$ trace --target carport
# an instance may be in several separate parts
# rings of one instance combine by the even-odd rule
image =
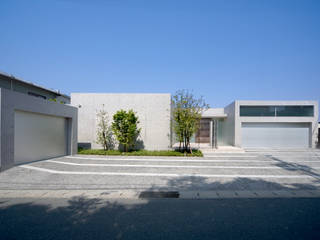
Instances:
[[[17,164],[47,159],[54,157],[69,155],[77,153],[77,108],[66,105],[37,98],[23,94],[4,89],[0,89],[1,104],[0,133],[1,131],[0,160],[1,171],[8,169]]]

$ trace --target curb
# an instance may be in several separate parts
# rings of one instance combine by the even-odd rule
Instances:
[[[167,199],[171,198],[180,199],[241,199],[253,198],[257,199],[272,198],[320,198],[320,190],[288,190],[250,191],[238,190],[230,191],[145,191],[123,190],[119,191],[97,190],[0,190],[0,198],[35,198],[39,199],[50,198],[71,198],[78,197],[93,199],[91,198],[108,199]]]

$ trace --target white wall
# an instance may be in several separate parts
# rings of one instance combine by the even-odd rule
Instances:
[[[97,93],[71,93],[71,104],[76,107],[78,107],[78,143],[90,143],[92,148],[103,148],[96,141],[97,118],[96,114],[103,108],[108,114],[111,123],[112,117],[117,111],[122,109],[127,110],[132,109],[136,112],[140,122],[139,126],[141,130],[140,138],[143,142],[145,149],[152,150],[164,150],[170,148],[170,124],[171,98],[170,94],[119,94]]]
[[[223,133],[226,145],[234,145],[235,143],[235,102],[232,103],[225,107],[224,111],[227,116],[227,117],[224,123]]]

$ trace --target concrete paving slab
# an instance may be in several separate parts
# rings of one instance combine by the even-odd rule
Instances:
[[[205,195],[211,192],[226,191],[233,191],[239,197],[246,194],[250,197],[254,193],[250,191],[268,191],[270,196],[270,191],[283,190],[289,191],[293,189],[302,190],[315,190],[320,189],[320,172],[316,169],[320,167],[320,159],[309,152],[299,152],[299,158],[294,158],[293,154],[285,152],[273,152],[265,154],[218,154],[211,158],[181,158],[159,157],[134,157],[94,156],[64,157],[23,165],[11,169],[0,174],[0,189],[5,190],[89,190],[92,197],[98,197],[100,193],[93,190],[113,191],[119,191],[123,193],[129,190],[140,191],[160,190],[165,191],[209,191]],[[49,161],[59,161],[68,163],[91,164],[123,164],[124,166],[113,167],[107,166],[73,166]],[[137,167],[128,167],[124,165],[138,165],[150,165],[151,166]],[[40,167],[42,171],[38,169],[24,168],[25,167]],[[108,195],[120,196],[117,192],[113,192]],[[166,165],[175,165],[180,166],[175,168],[170,166],[167,169]],[[81,173],[90,170],[90,175]],[[66,192],[66,197],[75,194]],[[202,167],[193,169],[193,165]],[[103,175],[104,172],[111,173],[110,175]],[[162,167],[156,167],[151,165],[161,165]],[[211,169],[206,166],[216,167]],[[249,191],[248,194],[242,191]],[[292,197],[296,196],[291,193]]]

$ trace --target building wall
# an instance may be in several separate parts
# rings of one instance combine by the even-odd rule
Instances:
[[[309,123],[311,127],[310,128],[310,147],[315,147],[317,139],[318,113],[318,101],[236,101],[235,104],[235,146],[241,147],[241,141],[242,137],[241,130],[241,124],[244,122],[258,122],[269,123],[267,122],[274,123],[278,122],[285,123]],[[275,106],[306,105],[314,105],[314,117],[240,117],[240,105],[255,106],[270,106],[277,105]]]
[[[47,101],[49,99],[57,99],[58,102],[62,101],[63,102],[67,104],[71,103],[70,102],[70,98],[68,98],[63,95],[59,95],[41,88],[34,86],[30,84],[19,81],[0,74],[0,88],[3,88],[11,90],[22,93],[27,94],[30,92],[38,94],[42,96],[46,97]]]
[[[77,154],[77,108],[76,108],[62,104],[51,102],[33,97],[20,93],[0,88],[0,153],[0,170],[2,171],[11,167],[14,166],[15,140],[14,141],[15,127],[15,111],[22,111],[32,113],[41,114],[66,118],[67,132],[67,154]]]
[[[152,150],[165,150],[171,148],[171,131],[170,127],[171,109],[171,98],[170,94],[119,94],[97,93],[71,93],[71,105],[78,107],[79,118],[78,127],[79,144],[93,148],[102,148],[102,146],[96,143],[97,121],[97,113],[103,109],[107,112],[111,124],[112,117],[117,111],[122,109],[127,110],[132,109],[136,112],[140,122],[139,125],[141,132],[139,138],[141,144],[137,147]]]
[[[223,133],[223,139],[224,139],[226,144],[229,145],[235,145],[235,105],[235,101],[224,108],[224,113],[227,114],[227,117],[224,122]]]

